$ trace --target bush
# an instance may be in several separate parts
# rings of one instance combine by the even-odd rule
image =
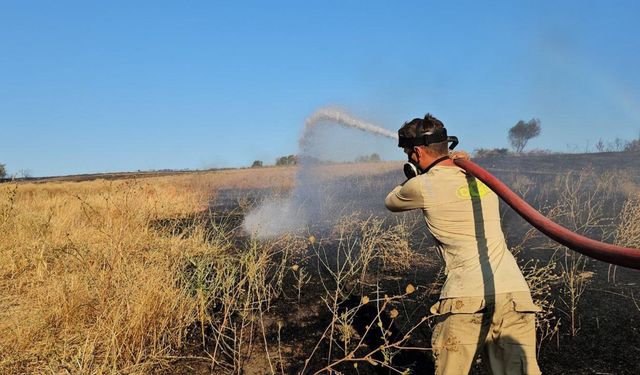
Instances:
[[[6,176],[6,168],[5,164],[0,164],[0,178],[5,178]]]
[[[505,156],[509,154],[509,153],[508,149],[504,148],[499,148],[489,149],[479,148],[481,149],[477,149],[473,152],[475,153],[475,157],[486,157]]]
[[[358,156],[355,160],[355,162],[361,163],[372,162],[379,162],[381,161],[381,157],[377,153],[373,153],[370,155],[366,155]]]
[[[260,160],[256,160],[252,163],[251,168],[258,168],[263,166],[263,162]]]
[[[523,154],[530,155],[550,155],[554,153],[552,150],[546,149],[532,149],[534,150],[530,150]]]
[[[626,152],[640,151],[640,139],[637,139],[627,143],[624,149],[625,153]]]
[[[298,161],[296,155],[290,155],[286,156],[280,157],[276,159],[276,166],[281,166],[296,165]]]

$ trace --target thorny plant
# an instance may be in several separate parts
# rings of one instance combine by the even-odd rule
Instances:
[[[606,208],[615,199],[611,176],[597,175],[592,172],[580,172],[557,177],[556,184],[560,191],[556,207],[547,214],[548,217],[559,222],[574,232],[584,235],[599,238],[605,240],[613,234],[614,223],[613,218],[606,214]],[[574,337],[580,329],[579,305],[593,272],[587,270],[588,258],[582,254],[576,253],[552,241],[548,245],[561,255],[558,264],[560,269],[561,293],[559,297],[561,304],[558,309],[569,321],[569,334]]]
[[[605,241],[615,235],[615,242],[620,245],[639,246],[632,240],[639,238],[640,229],[638,217],[637,200],[632,197],[625,202],[618,226],[610,212],[615,212],[619,198],[629,193],[613,185],[615,181],[621,181],[621,176],[616,172],[609,172],[599,175],[591,170],[556,176],[555,183],[544,186],[532,200],[543,206],[541,210],[551,219],[580,234]],[[531,229],[523,235],[522,243],[514,246],[513,252],[516,256],[528,244],[537,249],[550,248],[556,250],[546,265],[536,261],[529,261],[521,266],[528,282],[535,302],[544,310],[538,314],[538,345],[557,334],[560,323],[566,317],[569,335],[575,336],[580,328],[580,302],[594,273],[589,270],[588,258],[578,253],[573,252],[553,242],[546,242],[545,246],[536,245],[531,242],[541,237],[535,229]],[[531,195],[529,180],[521,180],[515,185],[520,194]],[[557,280],[560,284],[560,294],[554,298],[550,288]],[[553,313],[554,309],[563,315],[563,319],[555,318]],[[615,282],[615,267],[611,266],[609,268]]]
[[[295,281],[295,285],[297,292],[297,302],[300,303],[302,291],[303,287],[311,280],[312,276],[302,267],[296,264],[291,267],[294,277]]]
[[[632,194],[626,201],[620,215],[620,221],[615,234],[615,243],[618,245],[633,248],[640,248],[640,191],[635,194]],[[638,311],[640,311],[640,301],[635,297],[633,292],[629,292],[629,297]],[[612,274],[612,280],[615,285],[616,266],[610,268],[610,274]]]
[[[395,215],[390,227],[381,232],[378,236],[380,242],[382,254],[383,270],[400,271],[410,269],[415,263],[415,259],[419,256],[416,252],[412,250],[410,240],[413,233],[416,227],[416,221],[409,215]]]
[[[551,289],[551,285],[560,278],[555,272],[556,266],[556,261],[552,258],[548,263],[542,263],[537,260],[530,260],[521,266],[524,276],[529,286],[534,303],[541,308],[540,312],[536,313],[537,349],[538,354],[543,343],[557,335],[559,330],[560,320],[554,315],[555,307],[555,301],[552,296]]]
[[[409,348],[405,346],[413,331],[426,321],[427,317],[422,318],[401,337],[393,337],[390,330],[399,314],[394,306],[402,302],[404,298],[416,290],[411,284],[407,286],[404,294],[391,297],[383,295],[376,280],[375,298],[371,299],[364,294],[371,276],[371,267],[375,263],[384,268],[386,263],[383,259],[398,255],[399,248],[409,252],[407,240],[401,237],[407,232],[398,232],[397,228],[405,223],[397,223],[389,229],[384,229],[382,219],[370,217],[361,221],[351,217],[341,222],[337,229],[337,248],[329,253],[322,245],[315,249],[319,263],[318,273],[325,292],[323,301],[332,318],[305,364],[302,374],[323,342],[327,348],[327,365],[314,373],[330,372],[347,362],[351,363],[357,368],[359,361],[386,367],[398,373],[404,373],[403,369],[396,368],[392,363],[393,357],[401,350],[431,350],[427,348]],[[365,331],[359,334],[352,324],[356,316],[364,306],[375,304],[374,318],[366,324]],[[365,338],[372,335],[379,337],[380,345],[366,350]],[[348,307],[344,302],[357,295],[363,296],[355,307]],[[342,354],[334,356],[337,351]]]
[[[337,368],[347,363],[351,364],[354,369],[358,369],[358,363],[365,363],[386,368],[395,373],[402,374],[408,374],[410,370],[396,367],[393,363],[393,358],[401,351],[411,350],[430,351],[430,348],[406,346],[414,331],[424,324],[430,317],[424,316],[401,337],[392,336],[392,326],[399,315],[398,310],[393,306],[399,304],[404,298],[416,291],[412,284],[408,284],[404,294],[393,296],[383,295],[378,285],[375,290],[375,299],[370,299],[367,295],[363,295],[357,306],[340,310],[339,303],[331,307],[337,309],[332,312],[332,319],[307,360],[301,374],[305,372],[310,361],[322,343],[327,340],[329,347],[328,364],[312,373],[315,374],[338,372]],[[371,320],[366,323],[364,332],[359,334],[353,326],[355,317],[362,308],[369,304],[374,304],[375,312]],[[370,347],[365,343],[365,339],[373,334],[379,338],[380,344],[375,347]],[[332,360],[331,353],[332,345],[338,346],[342,355],[338,358]]]
[[[620,215],[619,224],[615,233],[615,244],[626,247],[635,248],[640,248],[640,192],[629,197],[624,204]],[[614,284],[615,284],[616,266],[609,266],[609,273]]]
[[[291,244],[300,245],[299,241],[290,241],[289,237],[285,236],[273,242],[259,243],[249,240],[247,249],[234,256],[217,253],[190,259],[189,267],[185,271],[185,284],[196,296],[199,303],[200,333],[203,347],[213,349],[208,351],[214,365],[235,373],[240,372],[246,359],[251,356],[253,349],[253,338],[257,332],[261,340],[272,374],[275,370],[276,366],[270,352],[270,347],[266,337],[268,333],[265,324],[265,314],[270,310],[273,300],[282,293],[284,276],[288,269],[287,265],[289,253],[297,250]]]
[[[540,234],[532,227],[524,235],[520,243],[513,247],[511,250],[518,262],[529,287],[534,303],[541,308],[540,312],[536,313],[537,349],[538,355],[543,343],[557,335],[559,330],[560,320],[555,314],[555,301],[552,296],[552,285],[561,278],[555,272],[557,265],[556,259],[553,257],[547,262],[542,262],[538,260],[533,260],[523,261],[520,256],[524,249],[528,247]]]
[[[593,273],[587,270],[588,258],[553,242],[547,242],[546,246],[556,250],[545,265],[537,261],[527,261],[521,268],[530,287],[534,302],[542,308],[542,312],[537,314],[538,346],[558,333],[561,319],[556,318],[553,312],[556,309],[566,317],[569,322],[569,334],[574,337],[579,330],[579,302]],[[572,173],[556,177],[555,186],[558,192],[556,204],[549,209],[546,216],[566,226],[577,233],[594,236],[605,239],[612,235],[613,219],[607,216],[605,209],[614,197],[611,187],[611,179],[607,176],[598,176],[588,171],[579,173]],[[540,234],[532,227],[524,235],[520,243],[512,248],[513,253],[517,257],[521,250],[538,238]],[[558,280],[561,284],[561,293],[558,297],[561,305],[556,307],[555,300],[551,299],[551,287]],[[521,190],[528,195],[530,182],[526,180],[521,185],[525,185]],[[559,273],[554,272],[557,266]]]
[[[329,327],[328,361],[330,362],[336,327],[336,317],[340,316],[338,310],[340,302],[349,298],[359,287],[361,295],[364,286],[363,282],[366,276],[371,262],[378,256],[375,237],[368,236],[369,233],[377,233],[380,227],[379,222],[374,222],[370,232],[359,233],[358,228],[353,228],[354,223],[359,224],[351,217],[343,220],[338,227],[337,249],[331,255],[322,245],[315,249],[318,262],[318,273],[320,281],[325,291],[323,301],[333,317],[332,322]],[[359,225],[359,228],[367,227],[366,222]],[[328,273],[328,278],[321,276]]]

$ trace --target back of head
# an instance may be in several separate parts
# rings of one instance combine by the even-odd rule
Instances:
[[[435,117],[428,113],[427,113],[423,119],[415,118],[412,120],[407,122],[399,129],[398,133],[399,137],[410,138],[415,138],[426,133],[435,133],[444,129],[444,124]],[[434,156],[441,156],[449,154],[448,141],[442,141],[444,142],[433,143],[423,147]]]

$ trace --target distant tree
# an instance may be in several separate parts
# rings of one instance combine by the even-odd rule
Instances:
[[[297,164],[297,157],[294,155],[290,155],[286,156],[280,157],[276,159],[276,166],[282,166],[293,165]]]
[[[540,119],[532,119],[527,122],[521,120],[517,122],[517,124],[510,129],[508,134],[508,138],[511,145],[517,153],[521,153],[527,144],[529,140],[539,135],[541,131],[540,123]]]
[[[0,164],[0,178],[2,178],[6,177],[6,165],[4,164]]]
[[[355,162],[360,163],[375,162],[379,162],[381,161],[381,157],[377,153],[373,153],[370,155],[366,155],[358,156],[355,160]]]
[[[602,139],[599,139],[598,142],[595,143],[595,146],[598,152],[604,152],[605,150],[605,144]]]
[[[256,160],[252,163],[251,168],[258,168],[263,166],[263,162],[260,160]]]
[[[625,149],[627,142],[626,142],[622,139],[617,137],[610,145],[610,149],[611,149],[614,151],[622,151]]]
[[[627,143],[624,150],[626,152],[640,151],[640,139],[637,139]]]

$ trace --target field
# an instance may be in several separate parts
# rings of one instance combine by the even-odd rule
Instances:
[[[254,239],[242,230],[243,217],[264,200],[289,195],[297,179],[295,167],[263,168],[83,181],[5,182],[0,187],[0,374],[44,373],[211,374],[384,373],[428,373],[431,368],[429,346],[432,319],[427,308],[437,300],[443,273],[420,213],[392,214],[385,211],[382,203],[387,192],[402,180],[401,163],[323,165],[314,171],[324,204],[304,230],[264,240]],[[539,363],[544,374],[640,374],[640,272],[588,259],[553,243],[534,230],[507,207],[502,207],[503,226],[509,245],[518,260],[542,312],[538,314]],[[578,233],[611,243],[640,248],[640,153],[604,153],[577,155],[546,155],[477,159],[544,214]],[[480,363],[473,373],[483,374]]]

